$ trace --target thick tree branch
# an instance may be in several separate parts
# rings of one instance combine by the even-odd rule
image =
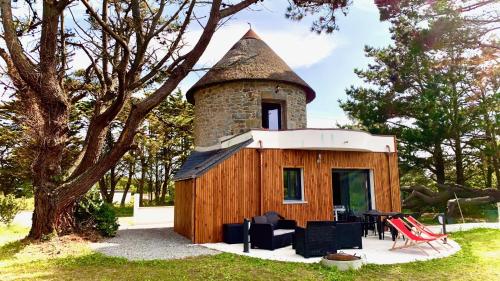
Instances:
[[[253,4],[257,3],[260,0],[245,0],[233,5],[228,6],[230,7],[225,8],[220,11],[220,17],[223,18],[230,16],[248,7]]]
[[[30,87],[36,90],[40,90],[39,79],[39,72],[35,65],[26,55],[17,36],[17,34],[13,20],[11,2],[10,0],[0,0],[0,9],[4,33],[4,37],[5,43],[9,51],[11,59],[16,67],[19,74]]]
[[[162,32],[176,19],[180,13],[182,11],[189,1],[185,0],[180,6],[174,14],[164,23],[159,28],[155,30],[155,27],[158,20],[155,18],[153,21],[153,23],[150,31],[148,36],[150,40],[151,39],[156,36],[157,36]],[[190,2],[193,4],[197,1],[194,0]],[[160,12],[162,12],[162,10],[160,10],[157,15],[160,15]]]
[[[110,26],[105,22],[103,20],[97,13],[89,3],[87,0],[80,0],[85,6],[89,12],[89,13],[98,23],[103,29],[105,31],[119,43],[124,50],[126,52],[130,52],[127,42],[117,34],[116,34]]]
[[[143,85],[148,81],[157,75],[157,74],[161,69],[166,62],[171,58],[178,46],[181,41],[186,30],[190,22],[191,18],[196,2],[197,1],[191,1],[191,4],[186,12],[186,16],[177,34],[176,38],[169,48],[167,52],[159,62],[155,64],[151,71],[144,76],[139,80],[131,83],[130,90],[133,90]],[[179,58],[175,61],[171,64],[176,66],[176,64],[182,59],[186,56],[182,56],[182,58]]]
[[[84,172],[78,176],[69,180],[58,188],[58,193],[63,206],[70,203],[81,196],[113,166],[130,148],[133,142],[138,127],[149,112],[171,93],[180,82],[188,73],[204,52],[214,34],[220,19],[220,10],[221,0],[215,0],[212,5],[209,18],[206,26],[199,40],[192,50],[188,54],[182,64],[177,67],[167,81],[156,91],[137,105],[132,107],[128,118],[118,140],[109,153],[104,156]]]
[[[484,196],[484,197],[462,198],[457,198],[451,199],[447,201],[447,215],[453,215],[456,213],[457,207],[459,204],[462,209],[464,206],[481,205],[492,203],[496,203],[497,201],[494,197],[488,196]]]

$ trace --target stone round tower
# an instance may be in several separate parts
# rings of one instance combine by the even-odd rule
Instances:
[[[311,87],[295,73],[291,69],[251,28],[226,54],[223,58],[212,67],[186,94],[187,100],[195,106],[194,133],[195,145],[199,147],[206,147],[218,144],[220,138],[233,136],[254,129],[284,130],[306,128],[306,104],[315,99],[315,93]]]

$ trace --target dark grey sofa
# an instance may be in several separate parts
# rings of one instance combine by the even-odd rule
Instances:
[[[276,212],[268,212],[261,216],[252,217],[252,222],[250,228],[250,238],[251,248],[255,248],[273,250],[287,246],[292,244],[294,232],[296,227],[296,221],[292,220],[287,220]]]

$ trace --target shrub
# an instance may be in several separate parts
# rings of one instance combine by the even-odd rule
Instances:
[[[24,204],[20,201],[15,199],[16,198],[12,195],[9,195],[5,196],[0,196],[0,222],[2,222],[8,225],[12,222],[14,218],[17,214],[20,211],[24,208]]]
[[[116,214],[112,206],[104,202],[97,191],[93,190],[80,200],[76,209],[75,214],[76,219],[81,229],[85,229],[92,228],[99,231],[104,236],[110,237],[115,236],[119,226]]]

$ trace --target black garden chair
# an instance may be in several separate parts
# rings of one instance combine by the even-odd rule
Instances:
[[[337,222],[333,222],[336,228],[336,241],[338,249],[362,249],[363,224],[362,222]]]
[[[308,221],[305,228],[297,227],[295,231],[295,236],[294,245],[296,253],[306,258],[312,257],[323,256],[329,253],[334,253],[337,251],[336,230],[335,223],[331,221]]]

